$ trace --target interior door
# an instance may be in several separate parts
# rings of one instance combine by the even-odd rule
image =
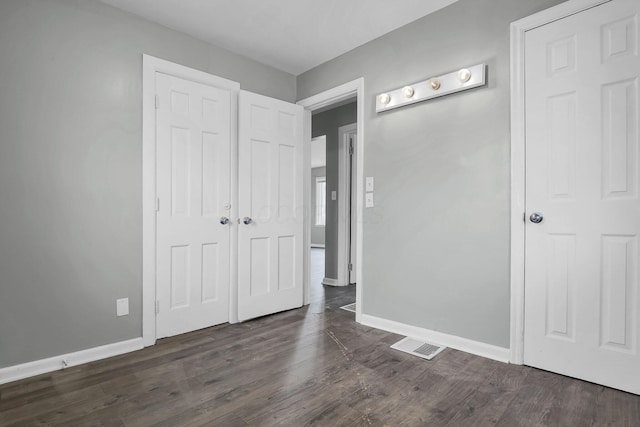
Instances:
[[[638,237],[640,229],[638,122],[640,118],[638,107],[638,82],[640,74],[638,18],[640,3],[636,0],[613,1],[530,31],[525,35],[526,124],[526,183],[525,338],[524,359],[526,364],[640,394],[640,321],[639,264]]]
[[[229,318],[230,226],[224,219],[228,214],[230,196],[231,92],[163,74],[156,73],[156,86],[158,97],[156,122],[157,158],[157,309],[156,325],[158,338],[170,336],[227,322]]]
[[[240,321],[303,306],[303,301],[303,207],[303,160],[302,156],[303,126],[303,107],[249,92],[241,91],[239,99],[239,167],[238,282],[238,316]]]

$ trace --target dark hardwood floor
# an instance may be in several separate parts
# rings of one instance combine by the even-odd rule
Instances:
[[[310,425],[333,426],[640,426],[640,397],[619,391],[527,367],[504,364],[447,348],[430,362],[388,348],[399,336],[356,324],[353,314],[338,308],[355,300],[355,287],[333,288],[316,285],[311,306],[235,325],[223,325],[159,341],[156,346],[132,353],[0,386],[0,425],[129,426],[216,426],[271,425],[294,426]]]

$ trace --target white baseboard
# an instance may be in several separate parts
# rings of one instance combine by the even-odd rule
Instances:
[[[325,244],[319,244],[311,243],[311,248],[323,248],[323,249],[325,248]]]
[[[505,363],[509,363],[510,357],[510,349],[504,348],[460,337],[397,322],[369,315],[362,314],[360,323],[364,325],[421,340],[473,354]]]
[[[142,337],[115,343],[70,353],[0,369],[0,384],[3,384],[22,379],[94,361],[142,349],[144,347]]]
[[[344,283],[340,283],[337,279],[329,278],[325,277],[324,279],[323,277],[322,283],[323,285],[334,286],[346,286],[348,285]]]

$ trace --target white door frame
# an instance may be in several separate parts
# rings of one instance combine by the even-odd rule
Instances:
[[[311,116],[313,111],[355,97],[357,101],[357,127],[356,162],[357,178],[356,182],[357,204],[357,231],[356,248],[357,260],[362,260],[363,244],[363,201],[364,195],[363,191],[364,151],[364,78],[357,79],[302,100],[297,103],[305,108],[304,127],[304,171],[310,171]],[[304,262],[304,285],[305,295],[304,299],[305,305],[310,303],[310,223],[312,219],[311,206],[311,173],[304,173],[304,200],[308,212],[305,216],[304,237],[303,247],[305,248]],[[356,321],[360,323],[362,314],[362,299],[364,283],[362,271],[362,262],[358,262],[356,266],[356,275],[358,282],[356,289]]]
[[[339,127],[338,132],[338,148],[339,152],[338,173],[338,247],[337,254],[338,258],[337,282],[339,286],[345,286],[349,285],[349,268],[350,238],[347,225],[352,221],[347,208],[349,204],[349,199],[351,196],[349,175],[351,172],[351,168],[348,162],[349,156],[348,136],[357,132],[357,123],[351,124]],[[354,154],[357,155],[354,146]]]
[[[510,281],[511,285],[510,363],[524,364],[524,320],[525,298],[525,221],[525,166],[526,162],[525,153],[525,50],[524,45],[526,32],[533,29],[608,2],[612,0],[571,0],[512,23],[511,28],[511,203]]]
[[[143,112],[142,143],[142,281],[142,337],[144,346],[154,345],[156,341],[156,165],[156,98],[155,73],[159,72],[191,81],[231,91],[231,167],[231,204],[230,219],[237,218],[237,158],[238,154],[237,139],[237,101],[240,88],[239,83],[151,56],[143,54],[142,96]],[[229,314],[231,323],[237,322],[237,257],[230,256],[230,291]],[[237,227],[231,226],[230,254],[237,253]]]

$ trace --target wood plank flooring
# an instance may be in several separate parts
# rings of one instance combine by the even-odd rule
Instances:
[[[223,325],[159,341],[156,346],[128,354],[0,386],[0,426],[56,425],[71,426],[298,426],[307,425],[332,426],[640,426],[640,397],[527,367],[504,364],[447,348],[430,362],[389,348],[400,336],[355,324],[354,314],[338,308],[355,300],[355,287],[322,289],[319,285],[310,306],[235,325]]]

